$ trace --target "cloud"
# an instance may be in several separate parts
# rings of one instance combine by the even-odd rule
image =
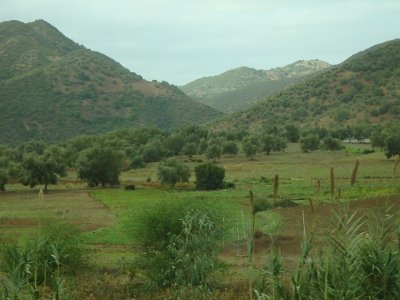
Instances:
[[[318,58],[327,60],[332,63],[338,63],[354,53],[380,42],[398,37],[398,28],[400,28],[400,2],[396,0],[377,1],[373,0],[339,0],[331,1],[309,0],[281,0],[277,1],[261,0],[148,0],[144,1],[132,0],[72,0],[68,1],[50,0],[2,0],[2,8],[0,12],[0,20],[18,19],[26,22],[41,18],[51,23],[67,36],[91,49],[105,53],[125,66],[149,79],[166,80],[176,84],[182,84],[202,76],[216,74],[238,66],[247,65],[258,68],[275,67],[290,63],[298,59]]]

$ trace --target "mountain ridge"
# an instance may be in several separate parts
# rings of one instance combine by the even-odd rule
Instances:
[[[291,123],[301,127],[308,126],[330,127],[334,126],[357,125],[365,123],[375,123],[400,119],[400,88],[398,84],[400,80],[400,40],[396,39],[369,48],[359,52],[343,62],[286,89],[269,97],[265,97],[263,101],[245,110],[227,117],[216,125],[225,128],[232,128],[243,127],[253,129],[265,126],[274,126]]]
[[[260,97],[271,94],[284,88],[290,84],[301,80],[311,74],[329,68],[329,63],[316,59],[314,60],[299,60],[283,67],[273,68],[268,70],[256,69],[244,66],[226,71],[218,75],[200,78],[180,87],[186,94],[201,103],[209,105],[221,111],[231,113],[244,108],[258,101]]]
[[[51,142],[58,142],[82,133],[95,134],[121,128],[144,126],[152,124],[167,129],[175,128],[189,122],[197,124],[209,121],[222,114],[209,107],[194,101],[174,86],[164,82],[152,82],[144,80],[141,76],[129,70],[114,60],[101,53],[87,49],[66,37],[53,26],[42,20],[28,23],[12,21],[0,23],[0,114],[0,126],[4,129],[4,133],[0,138],[0,143],[19,143],[32,139],[41,139]]]

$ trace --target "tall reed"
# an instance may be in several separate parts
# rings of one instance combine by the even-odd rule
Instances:
[[[399,154],[395,160],[393,167],[392,178],[395,178],[396,176],[398,166],[400,158],[400,156]]]
[[[359,159],[357,159],[352,172],[350,184],[351,188],[353,186],[356,180],[359,164]]]
[[[330,187],[331,195],[331,199],[333,199],[335,194],[335,182],[334,169],[332,166],[330,169]]]
[[[255,220],[256,208],[255,210],[254,201],[254,196],[252,191],[250,191],[249,194],[249,202],[251,214],[251,218],[250,222],[251,222],[249,235],[248,246],[248,279],[249,295],[249,299],[253,299],[253,292],[252,283],[253,279],[252,277],[253,265],[254,243]]]
[[[274,178],[274,183],[273,198],[274,204],[273,202],[274,206],[275,206],[278,193],[279,187],[279,177],[277,173]]]

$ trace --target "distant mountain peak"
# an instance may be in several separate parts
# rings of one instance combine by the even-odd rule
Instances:
[[[209,105],[221,111],[227,112],[231,112],[239,110],[257,101],[257,99],[277,91],[283,88],[292,82],[314,73],[330,67],[330,64],[321,60],[299,60],[283,67],[274,68],[267,70],[258,70],[250,67],[244,66],[232,69],[218,75],[198,79],[181,87],[186,94],[202,103]]]
[[[296,126],[315,127],[327,127],[338,128],[348,125],[358,125],[366,123],[378,123],[400,119],[400,91],[397,87],[400,80],[400,40],[394,40],[376,45],[355,54],[340,64],[298,83],[294,84],[279,92],[264,98],[258,103],[212,126],[227,129],[235,127],[246,127],[253,129],[276,125],[283,126],[287,124],[296,124]],[[320,63],[313,59],[311,63]],[[295,62],[296,68],[299,63]]]

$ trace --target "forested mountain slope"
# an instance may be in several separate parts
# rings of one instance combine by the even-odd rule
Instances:
[[[375,123],[400,118],[400,40],[393,40],[366,50],[354,55],[344,62],[303,82],[286,89],[281,92],[266,98],[260,103],[246,110],[228,117],[218,123],[221,128],[238,127],[256,128],[261,126],[280,125],[292,123],[302,126],[319,126],[326,127],[349,124],[358,124],[364,122],[370,122]]]
[[[222,115],[216,110],[192,100],[177,88],[165,82],[150,82],[125,68],[110,58],[97,52],[86,49],[67,38],[51,25],[41,20],[33,22],[24,24],[18,21],[11,21],[0,23],[0,126],[3,130],[0,139],[0,143],[18,143],[33,139],[41,139],[52,142],[64,140],[82,133],[95,134],[119,128],[135,127],[153,124],[165,129],[178,127],[186,123],[202,123]]]
[[[187,95],[200,102],[211,106],[223,112],[232,113],[248,107],[252,104],[259,102],[262,98],[273,94],[282,90],[291,84],[301,81],[311,74],[329,68],[329,64],[320,60],[300,60],[284,67],[267,70],[258,70],[247,67],[242,67],[227,71],[219,75],[201,78],[181,87],[180,87]]]

